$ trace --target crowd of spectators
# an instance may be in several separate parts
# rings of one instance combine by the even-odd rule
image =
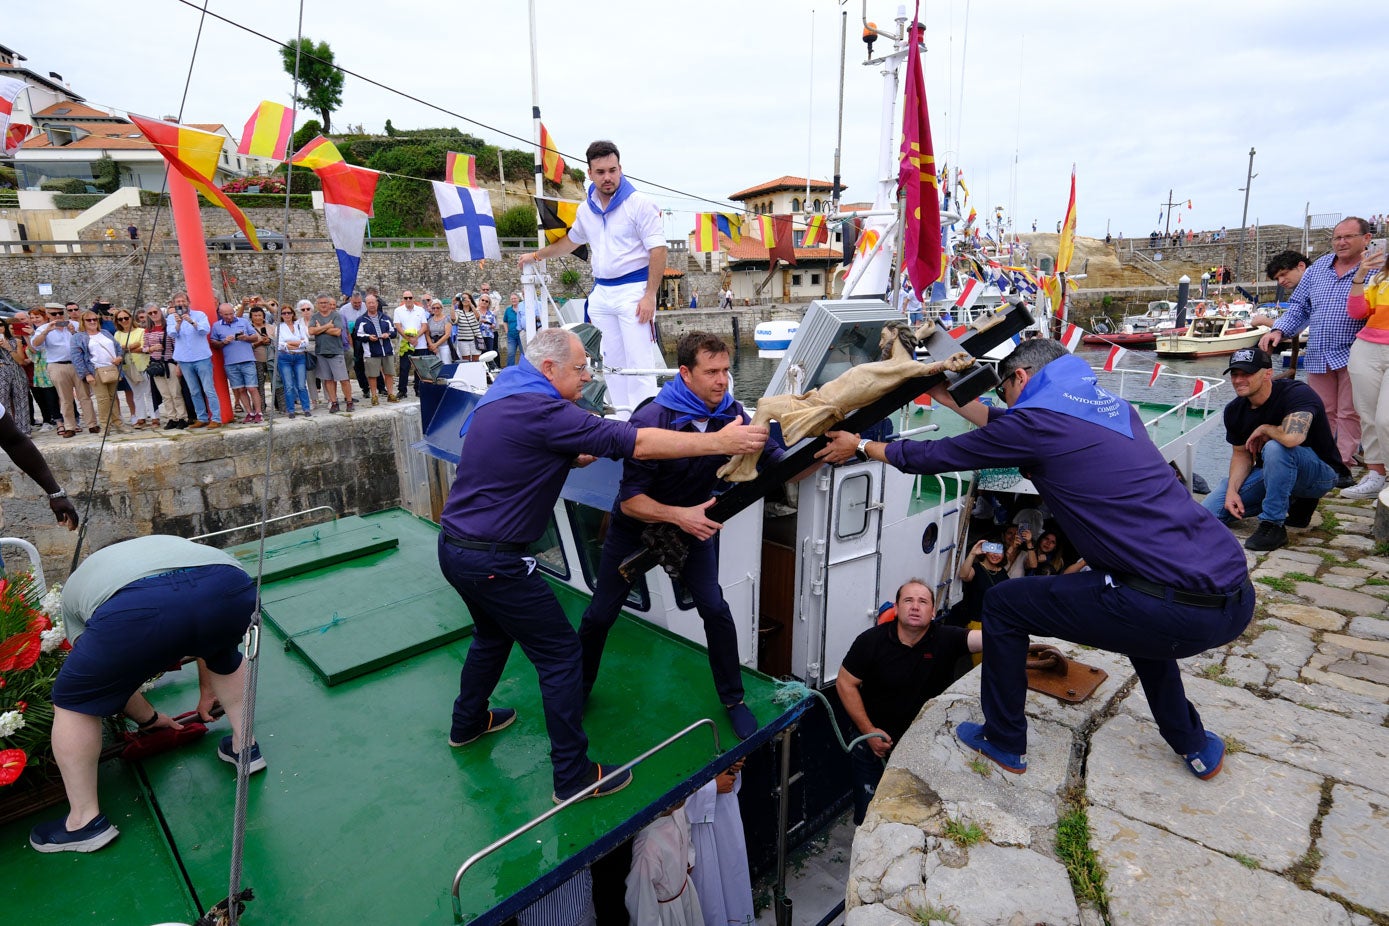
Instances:
[[[217,379],[223,379],[232,404],[229,423],[261,425],[270,406],[290,417],[354,411],[358,398],[373,405],[406,399],[410,370],[415,370],[415,396],[421,380],[433,379],[443,364],[478,360],[505,337],[510,356],[497,355],[496,363],[514,362],[520,350],[516,308],[520,294],[512,294],[504,318],[499,316],[498,295],[485,283],[479,293],[458,292],[448,304],[426,292],[418,303],[409,288],[389,303],[374,289],[356,292],[346,299],[326,294],[283,304],[257,296],[220,304],[212,313],[192,308],[186,291],[172,294],[165,305],[152,302],[139,309],[114,306],[101,298],[85,311],[75,303],[49,303],[0,321],[0,402],[14,411],[16,424],[24,431],[53,431],[66,439],[81,433],[217,428],[224,424]]]

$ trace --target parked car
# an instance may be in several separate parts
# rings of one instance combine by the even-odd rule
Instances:
[[[6,297],[0,297],[0,318],[7,319],[12,317],[17,313],[21,311],[28,311],[29,307],[18,300]]]
[[[251,243],[243,232],[239,231],[231,235],[208,238],[207,243],[208,248],[214,250],[253,250]],[[268,230],[258,230],[258,236],[263,250],[274,251],[289,247],[288,239],[283,234]]]

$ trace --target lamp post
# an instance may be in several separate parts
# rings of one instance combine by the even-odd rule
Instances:
[[[1237,253],[1234,276],[1236,282],[1242,279],[1240,275],[1244,244],[1247,237],[1247,217],[1251,182],[1257,175],[1253,173],[1252,168],[1255,153],[1255,149],[1251,146],[1249,154],[1249,162],[1247,175],[1246,186],[1240,189],[1245,193],[1241,225],[1241,238]]]

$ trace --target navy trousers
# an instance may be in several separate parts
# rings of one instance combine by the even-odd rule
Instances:
[[[1248,579],[1219,607],[1196,607],[1161,599],[1122,586],[1102,572],[1092,571],[1060,576],[1018,578],[998,585],[986,593],[982,611],[983,641],[981,696],[987,740],[1008,752],[1026,754],[1027,729],[1024,711],[1027,689],[1025,664],[1031,635],[1047,636],[1126,655],[1134,667],[1162,737],[1174,751],[1185,756],[1205,746],[1205,733],[1197,710],[1186,698],[1177,661],[1229,642],[1242,633],[1252,617],[1256,597]]]
[[[726,707],[742,702],[744,694],[738,660],[736,627],[718,581],[718,534],[706,542],[688,535],[684,535],[690,551],[680,579],[689,591],[704,625],[709,663],[720,702]],[[643,547],[639,531],[614,518],[609,528],[600,559],[595,593],[581,620],[579,636],[583,651],[583,683],[585,697],[595,684],[607,635],[616,620],[632,585],[623,578],[617,567],[630,555]]]
[[[458,742],[485,725],[490,698],[501,677],[514,642],[519,645],[538,673],[546,726],[550,739],[555,791],[564,794],[588,782],[593,767],[587,755],[588,739],[582,727],[583,694],[579,640],[548,584],[520,554],[467,550],[448,544],[441,533],[437,547],[441,571],[466,604],[474,621],[474,635],[460,675],[460,691],[453,708],[451,738]]]

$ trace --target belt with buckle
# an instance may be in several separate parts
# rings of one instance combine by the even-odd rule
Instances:
[[[1150,581],[1134,575],[1111,573],[1112,578],[1117,582],[1135,591],[1164,601],[1169,599],[1175,603],[1207,608],[1223,607],[1239,591],[1223,594],[1199,593],[1175,588]]]
[[[443,537],[446,543],[463,549],[492,552],[523,552],[529,544],[518,542],[488,542],[456,537],[444,532]]]

